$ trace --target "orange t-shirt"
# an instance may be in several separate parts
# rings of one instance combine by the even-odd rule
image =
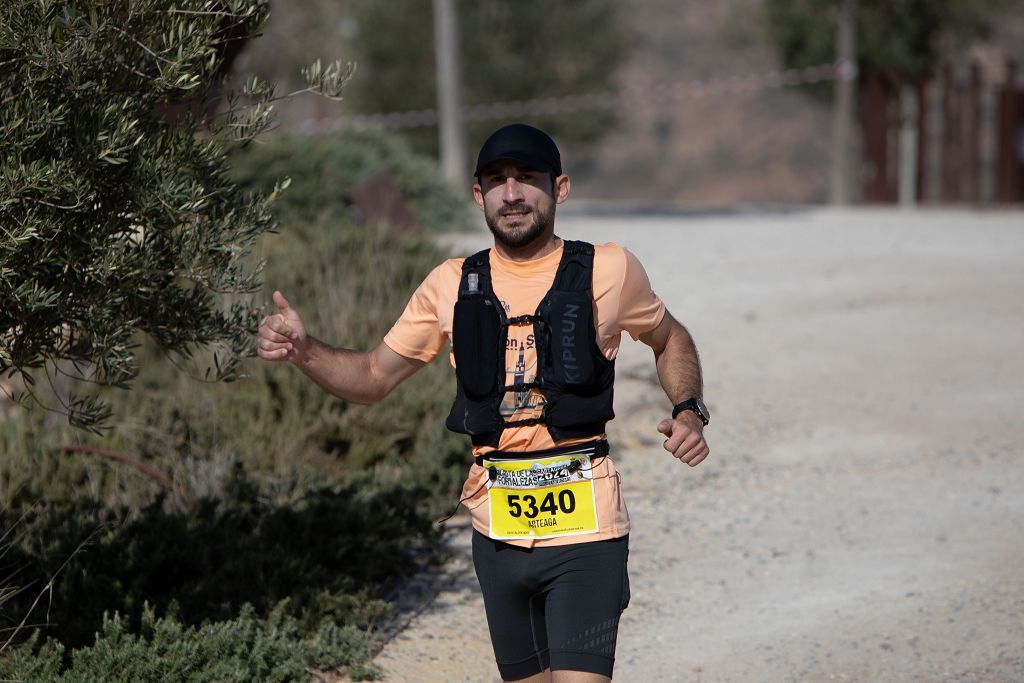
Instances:
[[[621,332],[627,331],[634,339],[660,325],[665,313],[665,306],[652,290],[646,272],[635,256],[617,244],[595,245],[593,284],[597,344],[608,360],[617,357]],[[449,259],[434,269],[414,293],[402,315],[383,340],[385,344],[400,355],[429,363],[439,354],[452,335],[454,309],[464,258]],[[490,249],[491,284],[508,317],[532,314],[551,287],[562,253],[561,243],[554,252],[528,262],[509,261]],[[621,537],[629,532],[629,518],[619,486],[619,476],[610,457],[598,459],[593,474],[599,531],[593,534],[534,540],[512,540],[506,542],[527,547],[577,543]],[[536,353],[532,326],[509,326],[506,353],[507,384],[532,382],[536,373]],[[504,429],[499,442],[500,451],[538,450],[585,441],[590,439],[565,440],[555,444],[543,423]],[[461,494],[471,512],[474,528],[487,535],[490,524],[486,490],[487,470],[473,463]],[[500,410],[507,422],[539,416],[545,398],[535,389],[506,393]],[[473,456],[485,455],[491,447],[473,447]],[[454,355],[450,353],[450,362],[455,365]]]

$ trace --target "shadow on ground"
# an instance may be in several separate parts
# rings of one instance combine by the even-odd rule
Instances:
[[[272,504],[254,485],[239,480],[221,500],[200,499],[188,512],[169,511],[158,501],[137,512],[105,509],[89,498],[40,506],[18,521],[9,513],[0,514],[0,528],[18,531],[0,558],[0,571],[8,584],[23,587],[21,592],[1,604],[3,627],[15,626],[27,612],[50,576],[59,575],[31,616],[33,624],[46,620],[45,632],[71,648],[89,644],[101,626],[104,613],[118,612],[135,627],[147,602],[158,614],[171,613],[187,625],[232,618],[246,602],[263,616],[286,599],[288,612],[298,617],[305,628],[314,629],[326,617],[338,624],[368,625],[386,613],[387,605],[377,598],[387,593],[403,578],[431,561],[435,532],[416,505],[425,493],[405,484],[373,488],[356,483],[313,490],[288,504]]]

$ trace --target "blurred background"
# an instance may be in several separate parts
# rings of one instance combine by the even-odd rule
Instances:
[[[233,67],[239,73],[257,72],[285,88],[300,89],[299,68],[317,57],[355,61],[358,67],[341,103],[307,96],[281,105],[279,130],[316,136],[343,129],[382,128],[408,141],[416,152],[439,156],[439,108],[454,128],[449,177],[462,184],[468,180],[473,154],[489,130],[516,119],[549,129],[561,145],[577,197],[722,205],[749,203],[820,203],[831,199],[876,202],[1020,202],[1024,197],[1021,76],[1016,66],[1024,56],[1024,3],[1003,1],[933,0],[814,2],[807,0],[719,0],[712,2],[582,0],[564,3],[445,0],[391,3],[310,1],[298,6],[273,5],[265,36],[245,47]],[[846,46],[841,44],[843,16],[850,27]],[[450,86],[447,112],[439,82]],[[842,82],[852,87],[844,99]]]
[[[468,461],[469,441],[442,428],[455,384],[444,354],[379,404],[363,407],[333,398],[292,367],[252,359],[254,330],[239,322],[228,342],[241,363],[237,382],[224,383],[211,338],[194,335],[195,311],[218,313],[237,303],[257,326],[279,288],[317,336],[343,348],[372,349],[400,315],[412,291],[457,241],[466,252],[488,241],[468,198],[474,154],[487,134],[505,122],[526,121],[552,132],[574,185],[565,234],[594,239],[592,220],[604,213],[606,234],[661,268],[651,279],[699,340],[716,339],[707,355],[710,394],[745,427],[722,445],[739,483],[721,502],[748,495],[745,474],[758,471],[760,440],[788,424],[796,444],[815,431],[770,410],[779,388],[806,374],[814,405],[831,411],[836,382],[800,367],[814,343],[824,368],[849,367],[853,383],[883,359],[895,365],[891,404],[917,407],[922,377],[940,380],[982,341],[999,347],[974,355],[999,359],[991,375],[971,375],[1013,446],[1019,443],[1012,371],[1018,336],[1019,214],[1024,192],[1024,5],[1020,0],[400,0],[270,0],[243,0],[189,4],[198,20],[169,0],[151,0],[149,16],[127,4],[67,2],[0,5],[0,101],[0,140],[17,152],[0,158],[0,217],[15,216],[26,233],[19,240],[1,232],[0,275],[19,301],[0,309],[0,351],[22,346],[26,321],[36,320],[42,352],[0,377],[0,635],[0,679],[164,681],[191,670],[201,680],[375,679],[385,675],[373,657],[437,591],[414,580],[437,571],[451,550],[436,520],[455,508]],[[275,85],[274,129],[250,141],[246,118],[209,117],[254,74]],[[897,300],[909,306],[950,305],[905,334],[904,353],[892,355],[890,332],[913,316],[880,317],[878,340],[867,340],[853,310],[872,316]],[[338,100],[312,95],[307,64],[339,59],[356,65]],[[215,273],[252,272],[255,292],[224,294],[194,273],[212,252]],[[815,212],[802,207],[823,204],[955,207],[938,222],[927,212]],[[685,272],[662,245],[666,233],[710,245]],[[90,432],[72,415],[82,396],[111,410]],[[947,348],[934,343],[935,330],[961,327],[978,333]],[[869,403],[864,422],[878,429],[877,386],[848,393]],[[83,360],[77,347],[48,347],[51,333],[63,340],[99,339]],[[125,365],[115,382],[89,383],[112,357]],[[935,363],[904,380],[923,346],[937,353]],[[452,651],[467,652],[465,632],[485,633],[475,625],[452,634]],[[980,301],[996,312],[989,328],[971,318]],[[927,404],[957,408],[944,385]],[[177,74],[203,82],[199,95],[178,87]],[[664,400],[653,378],[634,394]],[[123,157],[105,143],[113,129],[123,141]],[[950,429],[965,422],[959,414],[934,418]],[[473,660],[491,666],[485,638]],[[168,269],[167,253],[193,258]],[[826,343],[816,335],[834,327],[840,336]],[[795,463],[792,481],[805,482],[803,463]],[[933,472],[927,443],[921,471]],[[623,386],[644,376],[622,372]],[[736,389],[753,376],[756,390]]]

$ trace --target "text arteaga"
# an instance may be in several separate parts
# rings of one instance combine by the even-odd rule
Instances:
[[[574,472],[569,470],[569,461],[562,461],[546,465],[535,464],[529,469],[510,471],[498,468],[498,475],[493,485],[501,488],[527,489],[564,484],[585,479],[584,473],[578,470]]]

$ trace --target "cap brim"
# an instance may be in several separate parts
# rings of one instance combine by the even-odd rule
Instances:
[[[510,160],[525,164],[534,169],[548,174],[554,170],[551,166],[528,154],[515,151],[507,151],[495,156],[478,166],[474,175],[479,176],[484,169],[497,162]]]

